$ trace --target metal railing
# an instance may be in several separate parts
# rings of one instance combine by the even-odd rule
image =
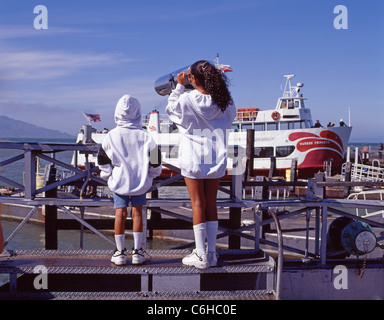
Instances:
[[[260,245],[274,246],[278,251],[277,285],[279,286],[283,264],[283,251],[297,253],[322,265],[327,265],[327,232],[329,215],[342,216],[367,223],[375,228],[384,229],[384,223],[358,216],[342,209],[350,208],[384,210],[384,203],[379,200],[324,199],[318,196],[317,190],[325,187],[326,182],[320,182],[310,179],[307,185],[308,193],[306,197],[294,199],[281,199],[269,200],[262,197],[257,199],[245,199],[241,196],[244,185],[242,175],[234,175],[230,180],[220,186],[220,190],[228,194],[228,199],[219,199],[217,203],[218,207],[224,207],[234,211],[227,222],[231,227],[219,226],[218,239],[223,237],[242,238],[254,241],[254,249],[260,249]],[[59,208],[66,214],[113,245],[113,241],[107,237],[90,221],[72,212],[68,207],[94,207],[113,206],[112,200],[108,198],[84,198],[85,190],[91,184],[106,185],[106,181],[96,175],[98,168],[86,164],[84,171],[56,159],[53,154],[66,150],[81,152],[88,154],[98,152],[99,145],[65,144],[20,143],[9,143],[1,142],[0,148],[22,150],[23,154],[15,156],[0,162],[0,166],[5,166],[16,161],[24,159],[24,168],[25,176],[23,185],[0,175],[0,180],[23,191],[23,195],[11,196],[0,196],[0,203],[18,203],[32,206],[32,210],[27,215],[6,241],[7,245],[15,235],[35,213],[38,207],[43,206]],[[305,216],[306,222],[306,247],[302,249],[283,244],[283,236],[280,224],[283,220],[296,216]],[[72,176],[58,181],[49,178],[49,173],[45,180],[45,186],[36,188],[36,158],[43,159],[55,167],[61,167],[73,172]],[[190,206],[190,199],[168,199],[150,198],[145,209],[158,208],[162,214],[191,223],[191,219],[166,209],[177,207]],[[63,198],[55,197],[54,191],[59,187],[76,183],[82,191],[79,197]],[[264,188],[280,185],[291,186],[302,185],[305,183],[293,181],[287,183],[268,181],[252,181],[247,184]],[[260,231],[265,226],[275,222],[277,230],[277,241],[267,240]],[[309,235],[308,231],[311,218],[309,211],[314,211],[315,228],[314,252],[309,249],[308,241]],[[150,191],[155,191],[160,188],[175,183],[183,176],[177,174],[167,179],[156,181]],[[253,212],[254,222],[241,227],[241,209],[249,209]],[[287,212],[277,215],[271,208],[284,207]],[[262,214],[264,210],[273,217],[263,219]],[[143,214],[146,232],[147,225],[146,214]],[[384,235],[379,235],[376,240],[383,241]],[[164,164],[177,173],[177,168]],[[104,228],[111,228],[110,220]],[[250,229],[254,231],[254,235],[249,234]],[[40,195],[45,192],[45,196]]]
[[[352,163],[351,172],[351,180],[354,181],[384,181],[384,169],[377,166],[373,166],[369,165]]]

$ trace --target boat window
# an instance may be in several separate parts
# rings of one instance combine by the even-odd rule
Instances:
[[[294,100],[293,99],[289,99],[288,102],[288,109],[293,109],[294,107]]]
[[[254,150],[254,157],[257,158],[271,157],[274,156],[274,152],[273,147],[255,147]]]
[[[265,127],[264,123],[260,124],[254,124],[254,130],[257,131],[265,131]]]
[[[299,108],[300,106],[300,101],[299,100],[295,100],[295,108]]]
[[[299,121],[294,121],[296,122],[292,122],[292,129],[300,129],[301,127],[301,122]]]
[[[305,128],[305,121],[295,121],[285,122],[281,121],[279,125],[280,125],[280,130],[288,130],[297,129],[301,129]]]
[[[293,129],[294,127],[294,123],[292,122],[282,122],[284,121],[280,122],[280,130],[286,130]]]
[[[267,131],[279,130],[278,129],[278,123],[267,123]]]
[[[276,147],[276,157],[286,157],[293,153],[294,149],[295,151],[295,146],[280,146]]]
[[[279,126],[280,124],[280,130],[288,130],[288,122],[280,122]]]
[[[282,100],[281,103],[280,108],[282,109],[286,109],[287,107],[287,101],[286,100]]]

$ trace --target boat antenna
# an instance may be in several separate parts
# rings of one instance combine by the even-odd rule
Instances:
[[[283,94],[283,97],[290,97],[292,92],[291,79],[296,75],[292,74],[290,75],[284,75],[285,78],[287,78]],[[287,86],[289,87],[289,91],[287,91]]]
[[[218,52],[215,60],[216,68],[219,68],[220,64],[219,63],[219,54]]]

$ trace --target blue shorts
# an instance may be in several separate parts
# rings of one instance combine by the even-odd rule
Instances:
[[[145,193],[141,195],[133,196],[119,195],[115,193],[114,194],[114,207],[115,209],[120,208],[125,208],[129,206],[130,202],[132,206],[136,206],[145,205],[146,203],[146,193]]]

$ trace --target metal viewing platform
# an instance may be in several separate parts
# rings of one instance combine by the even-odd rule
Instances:
[[[146,265],[118,267],[110,264],[110,256],[114,247],[114,241],[101,230],[113,230],[113,218],[86,218],[85,211],[98,207],[113,207],[113,200],[107,197],[88,197],[87,192],[94,187],[106,186],[106,182],[97,176],[98,168],[86,162],[85,171],[56,159],[55,154],[68,150],[89,154],[98,152],[99,146],[95,144],[61,144],[0,142],[0,149],[15,149],[22,153],[0,163],[1,168],[13,162],[24,160],[24,184],[0,176],[0,180],[20,191],[15,195],[0,196],[0,204],[26,205],[30,208],[18,226],[5,241],[6,246],[33,215],[41,209],[45,227],[45,250],[5,250],[0,256],[0,273],[9,274],[9,283],[0,288],[0,297],[4,299],[34,298],[39,299],[150,299],[232,299],[325,299],[354,297],[358,294],[364,299],[384,296],[384,280],[382,251],[384,206],[383,201],[371,200],[325,199],[324,195],[327,182],[319,178],[304,182],[300,181],[282,182],[268,181],[263,177],[256,177],[251,181],[246,171],[221,182],[220,189],[228,197],[217,200],[217,205],[220,210],[218,239],[228,237],[227,248],[219,251],[219,266],[201,270],[183,266],[180,259],[191,251],[182,246],[176,249],[148,251],[149,258]],[[190,208],[190,199],[159,199],[157,189],[165,186],[182,185],[182,176],[177,174],[167,179],[157,179],[149,192],[151,196],[143,208],[144,231],[150,236],[154,230],[192,230],[192,220],[190,216],[180,213],[180,208]],[[332,247],[327,239],[332,222],[337,216],[368,224],[375,235],[374,250],[356,256],[346,254],[337,246]],[[82,230],[89,229],[111,244],[111,251],[105,250],[91,251],[87,250],[69,251],[57,250],[58,230]],[[271,200],[266,196],[268,188],[282,185],[291,187],[307,186],[307,195],[299,198]],[[349,292],[339,290],[333,286],[335,265],[346,265],[351,271],[349,278]],[[302,240],[298,246],[287,235],[289,226],[284,224],[294,218],[298,225]],[[48,289],[37,289],[32,285],[39,273],[37,266],[44,266],[48,277]],[[42,160],[46,162],[44,181],[40,187],[36,182],[36,163]],[[80,191],[78,196],[58,192],[58,188],[74,186]],[[243,198],[243,187],[253,187],[254,192],[252,200]],[[372,210],[370,214],[362,216],[354,213],[355,209]],[[58,173],[61,168],[71,173],[58,180]],[[252,246],[242,247],[242,240],[250,241]],[[284,258],[282,253],[296,255],[293,259]],[[242,223],[242,217],[246,214],[250,222],[246,224]],[[127,219],[126,230],[132,228],[131,221]],[[370,292],[359,290],[365,286],[371,287]],[[275,254],[268,254],[266,248],[273,248]],[[343,187],[351,186],[353,182],[344,182]],[[306,279],[304,283],[296,277]],[[169,166],[175,172],[179,169]],[[79,207],[80,213],[74,211]]]
[[[123,267],[118,267],[109,262],[111,251],[106,250],[54,251],[35,250],[37,251],[16,251],[8,252],[8,257],[2,256],[0,272],[10,272],[12,276],[16,278],[16,272],[22,275],[16,280],[11,282],[7,288],[8,292],[0,292],[0,297],[7,298],[21,298],[25,297],[36,298],[64,299],[77,298],[128,298],[132,299],[157,298],[200,298],[209,299],[211,295],[223,299],[270,299],[274,297],[273,287],[274,271],[274,260],[260,251],[250,250],[219,250],[220,263],[217,267],[200,270],[193,267],[186,267],[181,264],[181,259],[191,251],[187,250],[149,250],[147,254],[148,262],[144,265],[137,266],[128,264]],[[48,275],[48,289],[36,290],[33,285],[37,270],[35,266],[45,266],[44,270]]]

